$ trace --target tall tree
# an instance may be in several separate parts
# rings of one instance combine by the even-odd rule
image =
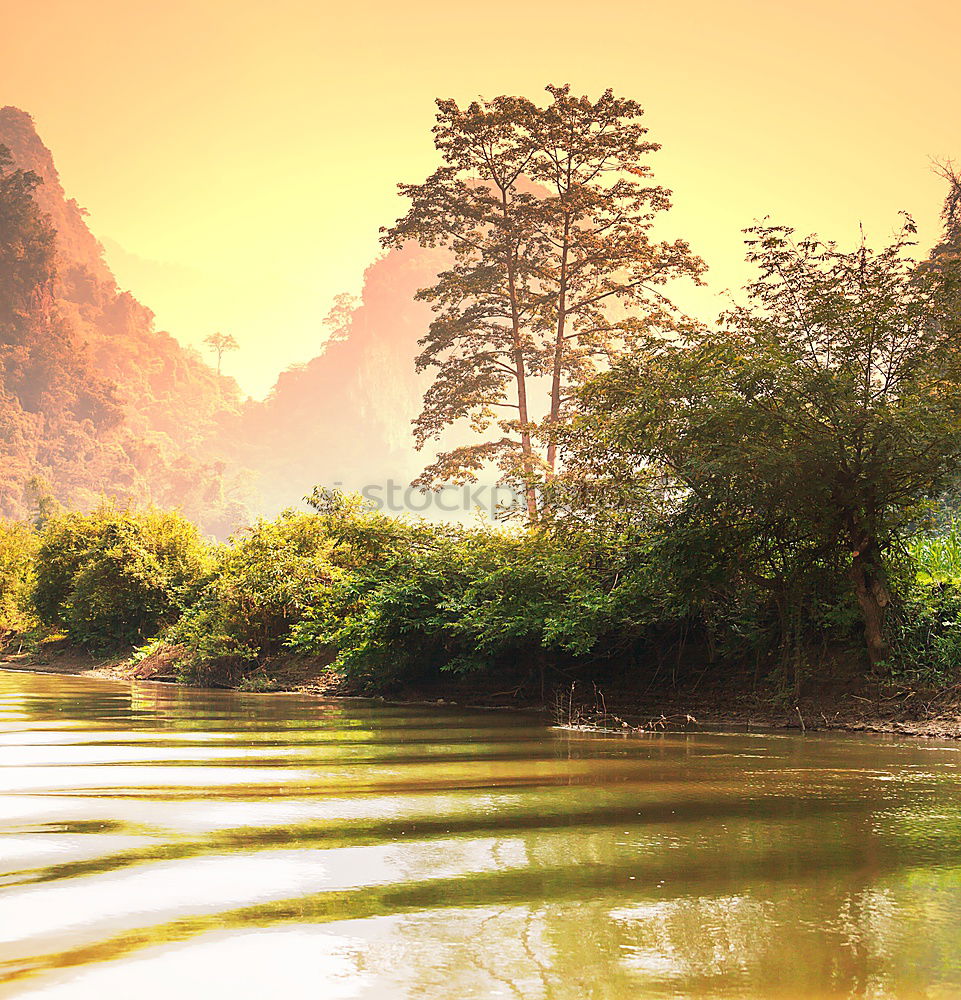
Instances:
[[[223,355],[228,352],[239,349],[239,345],[235,338],[230,334],[225,334],[218,332],[208,336],[204,341],[216,355],[217,361],[217,374],[220,375]]]
[[[647,138],[648,130],[640,122],[645,111],[637,101],[616,97],[609,88],[595,102],[584,96],[572,96],[568,85],[547,87],[553,102],[530,117],[536,151],[530,173],[551,192],[540,204],[546,254],[537,271],[547,298],[544,313],[551,334],[547,352],[550,398],[545,430],[548,469],[553,473],[556,466],[556,428],[569,393],[596,369],[598,359],[605,362],[633,347],[640,336],[677,331],[680,319],[662,288],[671,280],[686,276],[698,281],[705,267],[683,240],[656,242],[650,232],[658,214],[670,208],[670,191],[652,183],[646,158],[661,147]]]
[[[537,516],[537,484],[553,474],[557,459],[556,429],[572,391],[592,373],[651,332],[673,332],[684,326],[662,288],[670,280],[686,275],[698,280],[704,266],[681,240],[662,244],[649,233],[657,215],[669,207],[669,191],[650,182],[643,159],[659,147],[647,140],[640,105],[605,92],[598,100],[571,96],[569,87],[549,87],[552,102],[543,108],[521,97],[502,97],[461,110],[453,100],[439,101],[435,142],[444,164],[421,185],[400,185],[412,204],[408,213],[383,238],[387,247],[409,240],[450,249],[455,263],[418,296],[432,303],[436,314],[417,365],[439,369],[414,428],[419,448],[461,419],[483,436],[495,422],[502,436],[445,451],[420,479],[424,485],[473,477],[490,460],[497,462],[505,478],[524,484],[529,518]],[[511,418],[495,416],[504,409],[517,411]]]
[[[503,97],[484,103],[474,102],[463,110],[452,100],[439,100],[434,138],[444,164],[421,184],[400,184],[400,191],[412,201],[408,213],[383,235],[384,246],[392,247],[413,240],[426,247],[445,247],[454,259],[432,287],[421,290],[417,297],[431,303],[436,314],[417,360],[418,371],[433,367],[438,371],[425,396],[423,411],[414,425],[418,448],[461,419],[467,419],[474,431],[484,433],[494,424],[502,436],[442,452],[419,480],[423,485],[473,478],[486,461],[495,461],[505,478],[523,484],[529,518],[536,518],[535,465],[527,381],[538,366],[538,345],[529,331],[537,305],[533,264],[541,254],[533,218],[537,198],[524,188],[524,176],[535,152],[523,123],[533,114],[533,105],[523,98]]]

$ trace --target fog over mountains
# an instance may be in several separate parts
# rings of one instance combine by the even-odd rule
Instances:
[[[157,330],[149,307],[119,287],[81,208],[63,189],[53,159],[26,112],[10,107],[0,109],[0,145],[8,147],[16,168],[33,171],[43,180],[33,196],[56,230],[56,272],[43,313],[24,317],[0,345],[0,447],[4,469],[0,478],[0,508],[5,516],[27,516],[39,490],[48,489],[68,507],[90,507],[102,496],[178,507],[216,535],[225,535],[260,514],[271,514],[299,502],[316,485],[357,489],[391,479],[408,482],[423,464],[414,451],[410,423],[418,411],[425,381],[414,370],[414,357],[429,320],[429,307],[413,300],[417,289],[431,282],[442,262],[438,255],[412,246],[386,255],[368,267],[360,299],[341,309],[321,353],[308,363],[279,373],[274,388],[264,401],[244,400],[233,378],[219,375],[195,349],[184,346],[169,332]],[[78,393],[94,386],[99,405],[78,402]]]

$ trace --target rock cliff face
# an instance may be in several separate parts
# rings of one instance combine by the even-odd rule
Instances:
[[[0,486],[0,511],[7,516],[26,516],[37,488],[50,490],[65,505],[86,508],[105,496],[125,501],[177,506],[219,535],[247,517],[231,472],[218,456],[210,456],[209,443],[223,421],[240,411],[240,398],[233,380],[218,377],[194,352],[184,349],[173,337],[154,328],[152,313],[128,293],[119,290],[77,203],[65,196],[51,156],[26,113],[10,107],[0,110],[0,143],[10,151],[14,168],[35,172],[42,181],[32,197],[56,230],[54,278],[44,290],[42,306],[23,314],[5,332],[0,351],[0,440],[4,469]]]
[[[35,198],[40,209],[49,216],[58,234],[58,248],[63,259],[84,268],[97,280],[109,285],[115,285],[113,277],[103,260],[103,249],[89,230],[84,220],[85,211],[74,200],[67,197],[61,185],[51,152],[46,148],[36,131],[31,117],[22,110],[8,106],[0,109],[0,143],[8,148],[16,165],[39,175],[43,182],[36,192]]]
[[[56,230],[56,277],[48,290],[46,310],[25,319],[0,347],[0,459],[0,514],[25,517],[32,503],[27,483],[39,476],[62,502],[73,507],[89,506],[102,496],[178,507],[220,536],[242,525],[253,514],[269,514],[298,503],[316,485],[357,489],[391,479],[405,483],[420,471],[421,459],[414,451],[410,423],[418,411],[426,379],[413,370],[417,344],[429,321],[429,307],[414,301],[416,289],[430,283],[443,262],[439,255],[414,248],[389,253],[368,268],[360,301],[341,311],[336,329],[316,359],[281,373],[267,400],[242,402],[234,380],[219,376],[197,354],[154,326],[153,314],[130,294],[119,289],[79,205],[64,192],[51,155],[25,112],[11,107],[0,109],[0,145],[8,147],[16,168],[35,172],[42,179],[33,196]],[[94,386],[102,414],[76,400],[83,386]]]
[[[272,512],[293,502],[317,485],[359,490],[368,485],[382,485],[389,479],[406,484],[420,471],[421,457],[414,451],[411,422],[419,410],[427,376],[415,373],[414,360],[430,319],[429,306],[413,300],[417,290],[432,281],[443,262],[437,254],[413,248],[392,252],[368,267],[360,301],[346,314],[319,356],[308,363],[282,372],[270,396],[263,403],[249,403],[236,424],[227,424],[223,445],[237,463],[256,468],[263,508]]]

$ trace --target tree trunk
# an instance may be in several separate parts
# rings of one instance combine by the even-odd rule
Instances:
[[[872,540],[865,540],[853,552],[849,575],[861,612],[866,646],[872,670],[888,659],[891,651],[886,637],[885,622],[891,599],[877,543]]]
[[[533,476],[533,450],[530,429],[526,382],[526,368],[520,326],[520,312],[517,298],[516,281],[516,271],[512,249],[508,258],[507,271],[512,327],[512,343],[518,399],[518,414],[521,427],[521,447],[526,478],[525,493],[528,517],[533,524],[537,519],[537,505],[536,492],[532,482]],[[500,187],[503,216],[506,224],[509,217],[506,188]]]
[[[510,277],[510,286],[513,326],[515,372],[517,383],[519,421],[521,425],[521,446],[525,473],[528,481],[525,485],[525,491],[528,517],[531,522],[537,521],[537,503],[535,490],[531,481],[533,477],[533,450],[530,431],[526,384],[526,367],[520,335],[519,320],[514,297],[515,293],[513,273]]]
[[[547,461],[551,475],[555,472],[556,462],[556,426],[560,417],[563,356],[566,320],[567,268],[569,241],[570,219],[566,216],[565,221],[559,280],[557,325],[554,350],[550,410],[548,422],[548,438]]]

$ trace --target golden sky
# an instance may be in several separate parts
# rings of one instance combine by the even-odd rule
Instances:
[[[954,0],[845,0],[806,2],[694,0],[583,3],[500,0],[478,3],[263,0],[46,0],[37,4],[5,3],[0,36],[0,101],[31,112],[69,193],[85,207],[119,280],[158,313],[158,323],[191,344],[215,330],[234,333],[243,349],[223,364],[250,393],[264,394],[281,368],[314,355],[323,336],[322,319],[338,291],[359,291],[363,270],[377,252],[377,229],[398,215],[397,181],[419,181],[435,164],[430,135],[434,98],[522,93],[538,98],[547,82],[570,82],[578,92],[594,94],[609,86],[645,105],[652,138],[665,145],[654,161],[656,178],[675,191],[675,206],[663,235],[684,235],[709,264],[712,294],[745,280],[740,230],[762,215],[843,241],[855,241],[859,222],[877,243],[892,233],[902,208],[916,215],[924,242],[933,239],[943,186],[930,170],[929,157],[961,156],[961,4]],[[719,299],[700,293],[688,304],[707,317],[718,312]]]

